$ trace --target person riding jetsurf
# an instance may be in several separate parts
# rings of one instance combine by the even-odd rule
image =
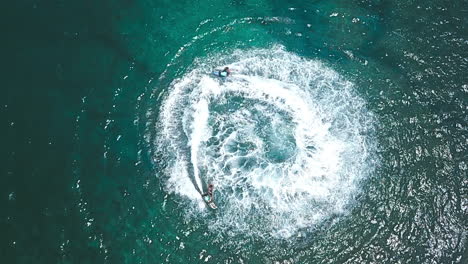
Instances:
[[[228,77],[231,73],[231,71],[229,67],[224,67],[223,71],[218,69],[213,72],[214,74],[219,76],[222,77]]]
[[[213,200],[213,196],[214,186],[213,184],[209,184],[208,187],[208,191],[206,193],[202,194],[203,199],[207,202],[212,202]]]

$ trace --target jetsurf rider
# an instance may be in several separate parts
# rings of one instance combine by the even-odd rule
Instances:
[[[231,73],[231,71],[229,67],[224,67],[224,69],[222,70],[217,69],[217,72],[218,76],[223,77],[228,77]]]
[[[202,194],[203,199],[207,202],[209,202],[213,201],[213,196],[214,186],[213,184],[209,184],[208,187],[208,191],[206,193]]]

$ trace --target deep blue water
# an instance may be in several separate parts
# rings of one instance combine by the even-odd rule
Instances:
[[[468,213],[467,140],[468,2],[460,1],[294,1],[125,1],[18,1],[4,4],[1,10],[3,94],[0,101],[2,159],[0,189],[0,257],[4,263],[465,263],[468,259],[466,242]],[[209,210],[200,198],[208,183],[214,183],[217,211]],[[209,74],[214,68],[231,66],[233,75],[223,80]]]

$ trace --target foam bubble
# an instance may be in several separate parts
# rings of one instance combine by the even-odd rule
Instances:
[[[356,183],[371,172],[373,167],[369,160],[374,148],[368,136],[372,130],[373,117],[365,108],[364,102],[353,90],[353,84],[340,76],[336,72],[317,61],[303,59],[278,47],[246,51],[237,50],[227,57],[213,56],[196,61],[192,71],[181,78],[173,81],[170,93],[165,99],[159,120],[157,148],[168,162],[166,190],[180,195],[190,201],[185,209],[188,215],[201,215],[206,208],[200,208],[201,194],[209,181],[216,185],[215,197],[219,207],[217,217],[209,219],[210,227],[218,231],[240,233],[247,232],[251,235],[287,237],[304,228],[309,228],[334,215],[346,213],[346,207],[357,190]],[[227,65],[236,70],[228,79],[220,79],[209,74],[210,69],[222,65]]]

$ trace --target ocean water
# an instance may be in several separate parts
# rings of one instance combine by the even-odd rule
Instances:
[[[468,77],[468,1],[245,1],[125,1],[20,1],[4,4],[0,18],[5,29],[2,39],[4,94],[0,100],[2,160],[0,190],[0,257],[3,263],[452,263],[467,263],[468,191]],[[209,209],[201,198],[210,182],[215,186],[214,199],[219,209]],[[228,78],[215,77],[211,72],[226,65],[233,70]]]

